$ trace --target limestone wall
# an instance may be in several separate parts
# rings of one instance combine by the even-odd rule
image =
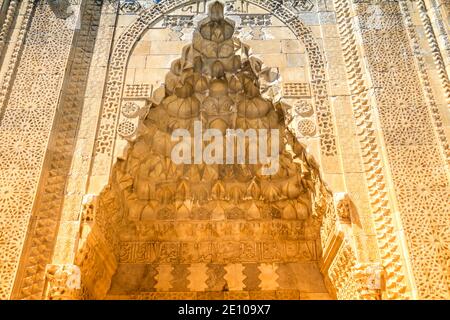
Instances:
[[[354,204],[357,215],[349,224],[351,253],[342,250],[335,253],[343,261],[330,266],[330,282],[343,284],[350,276],[343,272],[352,259],[360,263],[381,265],[385,281],[382,298],[427,298],[449,299],[449,263],[450,205],[448,200],[450,172],[448,164],[450,131],[449,42],[449,1],[314,0],[246,1],[225,1],[226,14],[239,25],[237,36],[250,45],[266,64],[279,68],[283,81],[283,99],[292,106],[292,129],[318,162],[324,180],[334,193],[345,192]],[[10,1],[0,29],[0,255],[0,298],[37,299],[44,297],[46,265],[73,265],[81,232],[83,199],[88,194],[99,194],[108,181],[113,163],[120,157],[138,122],[138,111],[161,83],[171,63],[190,39],[194,25],[206,14],[206,3],[202,1],[164,0],[156,7],[152,1],[139,1],[133,5],[106,1],[70,1],[72,13],[52,2]]]

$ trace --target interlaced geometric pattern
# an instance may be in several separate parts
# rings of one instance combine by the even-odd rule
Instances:
[[[151,85],[147,84],[141,84],[133,85],[127,84],[125,88],[124,96],[128,98],[132,98],[147,97],[151,95]]]
[[[58,19],[47,4],[42,3],[36,6],[36,10],[29,30],[27,34],[23,53],[7,106],[0,123],[0,196],[0,299],[7,299],[10,294],[20,255],[30,219],[34,196],[38,183],[49,136],[57,104],[61,85],[70,48],[73,31],[67,27],[63,19]]]
[[[71,168],[78,129],[78,125],[84,105],[83,101],[85,97],[87,79],[89,74],[89,68],[92,58],[101,10],[102,3],[95,0],[88,0],[82,9],[78,32],[74,44],[73,58],[69,62],[69,72],[66,82],[65,89],[62,95],[59,109],[60,113],[55,120],[55,127],[48,145],[51,152],[48,153],[45,168],[40,181],[40,187],[43,192],[34,205],[33,212],[33,218],[27,232],[27,239],[22,253],[21,262],[16,278],[16,284],[12,295],[12,299],[40,299],[44,290],[45,274],[45,268],[51,261],[65,194],[65,190]],[[27,150],[31,151],[40,146],[33,143]],[[42,119],[38,118],[36,125],[43,126]],[[30,134],[27,139],[34,137]],[[72,172],[72,178],[76,174]],[[15,126],[13,121],[11,127]]]
[[[302,83],[296,82],[298,83],[284,83],[283,88],[283,92],[284,96],[289,97],[309,97],[310,95],[310,91],[308,83]]]
[[[410,258],[419,295],[423,299],[450,299],[450,275],[449,271],[450,253],[450,204],[449,200],[450,188],[445,162],[439,149],[439,142],[436,137],[428,108],[425,101],[418,76],[414,66],[413,55],[402,19],[398,4],[394,2],[379,2],[382,15],[380,28],[370,27],[371,14],[367,4],[357,4],[357,11],[361,18],[362,33],[376,94],[376,98],[398,202],[409,249]]]

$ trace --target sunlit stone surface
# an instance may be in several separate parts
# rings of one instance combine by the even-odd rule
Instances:
[[[449,104],[449,32],[450,2],[446,0],[394,1],[308,0],[246,1],[178,0],[146,1],[4,1],[0,7],[0,299],[446,299],[450,299]],[[239,151],[251,152],[255,146],[267,145],[267,155],[275,144],[276,172],[264,174],[269,165],[236,161]],[[241,151],[236,144],[227,144],[227,130],[249,130],[265,134],[246,140]],[[223,140],[223,148],[213,148],[205,133],[214,128],[215,142]],[[170,136],[182,128],[189,134],[182,145]],[[172,156],[174,150],[183,150],[184,163],[177,163]],[[234,153],[227,163],[226,154]]]

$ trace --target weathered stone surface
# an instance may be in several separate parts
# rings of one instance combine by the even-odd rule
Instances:
[[[450,90],[449,1],[396,1],[228,0],[210,7],[214,1],[163,0],[159,3],[86,0],[71,6],[69,12],[60,2],[5,1],[0,32],[0,299],[330,299],[449,299],[449,186]],[[202,129],[215,128],[223,134],[226,129],[280,129],[280,172],[269,176],[262,176],[260,164],[175,164],[171,159],[171,132],[183,128],[194,131],[194,120],[202,120]]]

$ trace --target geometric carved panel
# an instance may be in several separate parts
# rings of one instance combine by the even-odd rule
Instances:
[[[429,109],[425,100],[414,61],[413,54],[403,21],[398,2],[381,2],[378,6],[381,14],[378,28],[372,28],[370,23],[371,15],[366,3],[357,5],[357,11],[361,18],[362,38],[367,55],[373,82],[376,89],[375,95],[386,145],[403,227],[405,231],[414,276],[420,299],[450,299],[450,275],[449,271],[450,251],[450,204],[449,200],[450,188],[446,164],[439,147]]]

